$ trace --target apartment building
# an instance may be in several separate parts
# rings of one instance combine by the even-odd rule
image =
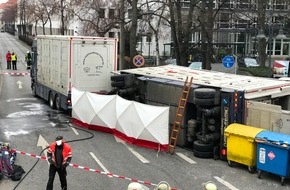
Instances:
[[[221,10],[215,23],[216,32],[214,38],[217,43],[222,47],[228,43],[227,47],[232,49],[232,53],[237,54],[255,54],[257,49],[257,36],[259,32],[258,25],[257,26],[258,18],[258,0],[229,0],[221,6]],[[265,23],[266,27],[264,33],[267,39],[268,44],[267,49],[268,54],[270,54],[274,57],[281,57],[281,58],[290,56],[290,37],[283,39],[279,39],[275,37],[280,33],[278,32],[282,32],[288,18],[290,18],[289,11],[290,6],[290,2],[286,0],[269,0],[265,11],[265,15],[266,19]],[[217,6],[218,1],[216,1]]]

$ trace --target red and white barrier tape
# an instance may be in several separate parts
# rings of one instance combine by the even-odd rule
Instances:
[[[30,75],[30,73],[28,72],[3,72],[0,74],[14,75]]]
[[[137,182],[145,185],[156,186],[158,185],[147,181],[144,181],[136,179],[130,178],[123,176],[118,175],[106,172],[104,172],[100,170],[92,169],[88,167],[82,166],[75,164],[69,164],[71,167],[86,170],[84,171],[89,171],[101,174],[106,175],[110,177],[114,177],[116,178],[128,180],[133,182]],[[47,160],[47,157],[43,156],[39,156],[35,154],[25,153],[27,152],[20,151],[13,149],[12,150],[12,151],[20,154],[29,156],[35,158],[37,158],[43,160]],[[171,188],[171,190],[179,190],[176,188]]]

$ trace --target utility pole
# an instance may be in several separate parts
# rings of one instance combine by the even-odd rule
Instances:
[[[124,25],[125,19],[124,21],[125,17],[125,9],[124,11],[125,7],[125,0],[121,0],[120,19],[121,22],[120,23],[121,27],[120,25],[120,44],[119,61],[119,70],[124,69],[124,65],[125,49],[125,30]]]

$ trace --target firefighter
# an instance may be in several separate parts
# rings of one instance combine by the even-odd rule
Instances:
[[[31,69],[30,68],[32,61],[32,56],[30,52],[31,51],[27,51],[26,55],[25,56],[25,60],[27,64],[27,69]]]
[[[129,184],[127,190],[144,190],[141,184],[140,184],[136,182],[133,182]]]
[[[204,190],[218,190],[216,185],[211,181],[209,181],[203,184]]]
[[[47,154],[48,162],[50,163],[49,172],[49,179],[48,181],[46,190],[53,190],[53,184],[56,172],[58,173],[61,185],[61,189],[63,190],[67,190],[67,185],[66,174],[67,176],[66,168],[70,163],[72,156],[71,147],[66,143],[64,141],[62,136],[58,136],[55,140],[49,147]]]
[[[164,181],[162,181],[157,185],[156,190],[171,190],[171,189],[170,185],[166,182]]]

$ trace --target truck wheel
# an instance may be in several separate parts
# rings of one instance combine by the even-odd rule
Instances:
[[[55,108],[54,98],[52,93],[50,93],[49,98],[49,105],[52,109],[56,109]]]
[[[214,98],[208,99],[194,98],[194,104],[196,104],[198,106],[213,106],[215,101],[215,99]]]
[[[123,81],[113,81],[112,83],[111,81],[111,86],[114,87],[119,87],[117,88],[124,87],[125,86],[125,82]]]
[[[111,76],[111,81],[124,81],[125,79],[125,75],[121,75],[123,74],[119,75],[115,75]]]
[[[194,140],[193,148],[194,150],[202,152],[208,152],[213,151],[213,144],[209,143],[211,144],[206,144],[198,140],[196,140],[195,142]]]
[[[194,92],[194,98],[205,99],[210,99],[215,98],[216,92],[216,90],[215,89],[207,88],[197,88],[199,89],[195,89]]]
[[[193,153],[194,151],[194,156],[200,158],[213,158],[213,152],[212,151],[208,152],[203,152],[194,150]]]
[[[55,99],[55,106],[57,110],[61,110],[61,105],[60,98],[58,94],[56,94]]]
[[[214,118],[210,118],[209,117],[208,122],[210,125],[215,125],[216,122]]]
[[[36,85],[33,83],[31,87],[32,87],[32,93],[34,97],[37,97],[36,90]]]

